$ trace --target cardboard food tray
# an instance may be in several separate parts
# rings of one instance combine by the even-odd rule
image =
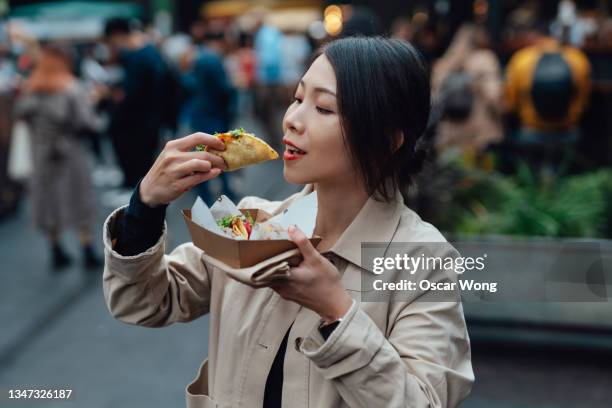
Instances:
[[[198,225],[191,220],[191,209],[183,209],[182,213],[194,244],[195,245],[209,255],[223,262],[233,268],[244,268],[252,266],[269,258],[296,247],[292,241],[283,239],[279,240],[236,240],[213,233]],[[257,209],[240,209],[243,214],[248,211],[256,221],[263,221],[271,216],[264,211]],[[309,240],[316,247],[322,239],[319,237],[313,237]]]

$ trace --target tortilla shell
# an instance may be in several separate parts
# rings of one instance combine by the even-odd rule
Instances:
[[[226,143],[226,150],[221,152],[212,150],[210,152],[223,158],[228,167],[225,171],[233,171],[243,167],[275,159],[279,157],[277,152],[273,149],[264,141],[249,133],[243,133],[240,137],[232,139]]]

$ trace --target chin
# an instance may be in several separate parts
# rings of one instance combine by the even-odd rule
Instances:
[[[313,183],[313,180],[302,172],[301,173],[295,169],[288,168],[285,163],[283,170],[283,174],[286,181],[291,184],[303,185]]]

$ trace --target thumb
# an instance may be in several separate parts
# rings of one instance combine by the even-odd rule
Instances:
[[[289,239],[296,244],[305,259],[314,256],[318,254],[318,252],[312,244],[307,237],[298,227],[294,225],[290,225],[288,228]]]

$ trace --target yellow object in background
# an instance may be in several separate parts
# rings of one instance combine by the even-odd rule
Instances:
[[[588,101],[591,86],[590,82],[591,70],[589,61],[582,51],[574,47],[561,45],[555,40],[551,38],[545,38],[534,45],[520,50],[515,53],[508,64],[506,75],[505,97],[507,111],[516,112],[523,127],[541,130],[564,130],[569,129],[576,125],[585,109]],[[574,91],[570,101],[567,113],[562,120],[546,120],[537,110],[532,99],[533,81],[538,63],[543,56],[552,53],[558,53],[568,65],[571,72],[574,87]]]

